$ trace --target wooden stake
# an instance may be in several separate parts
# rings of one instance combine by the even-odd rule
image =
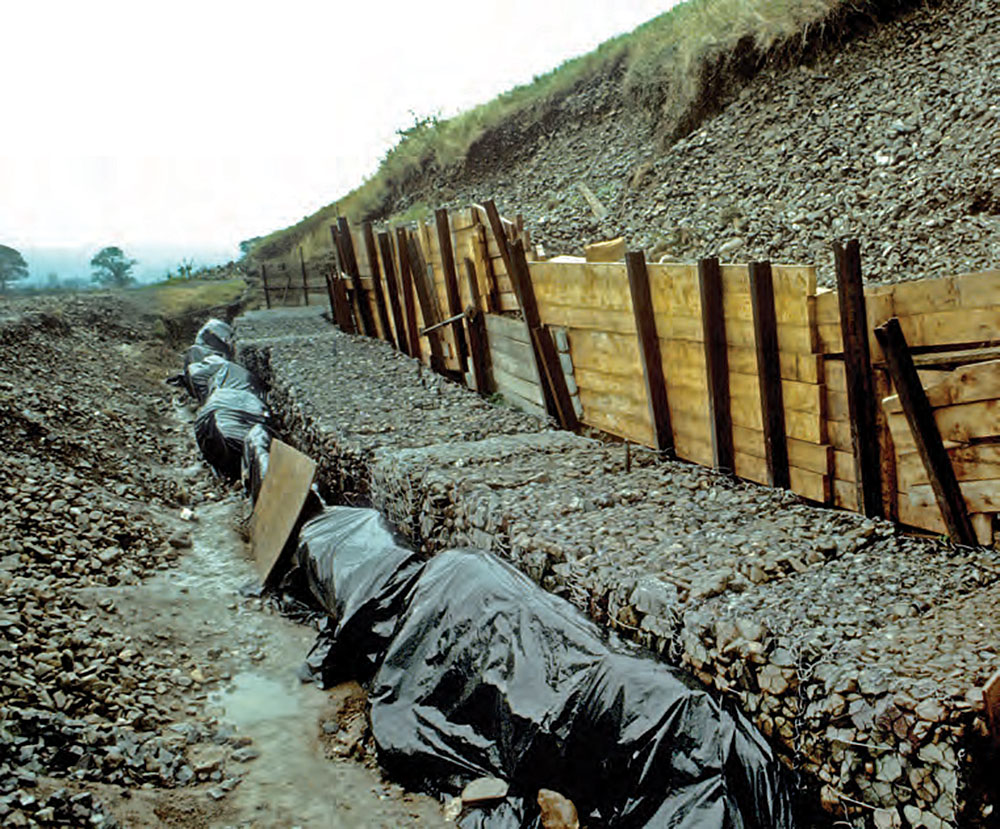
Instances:
[[[934,414],[920,380],[898,319],[894,317],[875,330],[876,337],[883,351],[898,395],[950,538],[957,544],[975,546],[977,541],[951,461],[944,447]]]
[[[487,366],[489,357],[488,344],[488,339],[483,312],[479,306],[479,289],[474,262],[469,258],[465,258],[464,263],[471,296],[473,301],[466,323],[468,328],[470,353],[473,375],[477,391],[484,395],[488,390],[488,377]]]
[[[444,207],[435,211],[435,217],[438,241],[441,254],[443,273],[450,315],[462,314],[462,310],[452,243],[448,211]],[[458,353],[459,362],[463,376],[468,356],[468,348],[462,323],[458,321],[452,327]]]
[[[880,443],[876,412],[876,402],[870,352],[859,243],[853,239],[845,246],[834,244],[841,329],[843,342],[849,413],[855,468],[858,507],[867,517],[880,517],[884,516],[880,468]]]
[[[714,466],[715,470],[732,473],[734,469],[734,451],[729,382],[728,349],[723,304],[723,288],[718,258],[702,259],[698,265],[706,365]]]
[[[511,254],[505,229],[497,208],[492,199],[485,202],[484,207],[486,211],[491,230],[499,248],[501,257],[508,275],[512,274]]]
[[[565,430],[575,430],[579,425],[557,350],[548,330],[542,326],[529,268],[521,240],[516,240],[510,248],[512,267],[510,274],[534,348],[536,363],[541,380],[548,410]]]
[[[377,331],[362,283],[354,248],[353,239],[347,217],[340,217],[337,221],[338,229],[337,240],[339,240],[343,264],[351,280],[357,305],[357,311],[362,324],[364,334],[370,337],[377,337]]]
[[[430,292],[434,286],[428,284],[428,277],[426,265],[418,241],[412,235],[408,235],[407,244],[410,264],[417,296],[421,309],[421,313],[425,327],[433,325],[438,321],[437,316]],[[435,371],[441,374],[445,373],[446,368],[442,343],[439,331],[434,331],[427,335],[430,349],[430,367]]]
[[[378,256],[371,222],[365,222],[362,226],[362,232],[370,267],[374,297],[383,339],[391,343],[393,340],[384,293],[382,287]]]
[[[475,243],[478,249],[478,254],[482,260],[488,286],[486,310],[492,313],[496,312],[500,309],[499,289],[498,282],[492,260],[489,255],[485,226],[479,222],[477,214]]]
[[[305,263],[303,249],[301,244],[298,249],[299,255],[301,273],[303,288],[303,295],[304,305],[309,306],[307,272]]]
[[[261,262],[261,277],[264,289],[264,296],[267,310],[271,308],[270,292],[267,279],[266,270],[266,265]]]
[[[328,279],[328,286],[332,300],[335,306],[337,324],[346,333],[354,334],[359,330],[360,322],[356,322],[353,312],[352,305],[347,295],[346,288],[344,284],[342,260],[336,226],[331,224],[330,229],[334,258],[334,269],[332,275]]]
[[[757,357],[757,364],[766,457],[770,484],[775,487],[790,488],[790,476],[779,358],[779,351],[771,266],[767,261],[750,264],[749,275]]]
[[[396,246],[400,269],[401,290],[403,297],[403,304],[408,340],[409,354],[419,359],[421,355],[420,345],[413,288],[413,278],[410,264],[406,230],[402,227],[396,227]]]
[[[379,233],[378,238],[379,247],[390,307],[395,328],[397,346],[400,351],[409,355],[409,343],[401,306],[395,272],[391,239],[388,232],[384,231]]]
[[[640,251],[629,251],[625,257],[636,329],[643,368],[647,399],[656,447],[662,453],[673,454],[674,444],[666,383],[663,371],[661,351],[654,317],[648,275],[644,253]]]

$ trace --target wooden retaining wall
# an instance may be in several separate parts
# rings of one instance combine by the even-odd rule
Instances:
[[[924,387],[960,382],[948,374],[960,367],[1000,358],[1000,271],[862,289],[859,254],[841,275],[841,292],[817,288],[814,266],[719,262],[643,264],[632,274],[626,262],[526,261],[531,244],[520,223],[500,218],[494,208],[474,205],[404,228],[350,227],[344,219],[331,229],[338,264],[323,275],[299,261],[298,298],[325,293],[334,319],[345,329],[377,336],[485,394],[498,392],[520,407],[566,420],[557,403],[568,392],[581,424],[638,444],[670,449],[676,456],[760,483],[784,485],[809,500],[886,517],[939,533],[948,530],[899,402],[878,403],[896,391],[873,329],[898,318]],[[992,542],[994,512],[1000,512],[1000,447],[1000,389],[990,398],[980,369],[980,398],[955,404],[939,389],[932,401],[980,542]],[[270,297],[295,297],[295,261],[280,268],[270,262]],[[531,330],[519,312],[522,300],[537,308],[541,330]],[[841,310],[841,298],[866,318],[854,321]],[[851,349],[844,348],[844,331],[851,334]],[[651,339],[644,351],[639,331]],[[669,426],[667,439],[656,430]]]

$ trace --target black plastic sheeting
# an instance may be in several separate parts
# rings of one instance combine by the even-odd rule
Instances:
[[[222,388],[239,390],[249,392],[263,401],[265,398],[265,391],[262,385],[255,375],[240,364],[230,361],[225,361],[212,375],[209,382],[209,394]]]
[[[195,345],[205,347],[229,360],[233,359],[235,352],[234,348],[235,338],[234,330],[230,325],[218,319],[213,318],[207,321],[198,331],[195,338]]]
[[[186,364],[184,371],[184,385],[192,396],[200,402],[204,401],[211,391],[211,384],[215,374],[223,368],[228,362],[223,356],[213,353],[209,353],[197,361]],[[200,348],[196,346],[191,349]]]
[[[256,424],[248,432],[244,440],[241,464],[241,477],[245,490],[250,497],[252,505],[256,503],[268,467],[271,441],[273,436],[269,428],[261,424]]]
[[[565,601],[546,592],[514,568],[490,554],[463,550],[443,552],[425,563],[396,542],[381,516],[370,510],[334,506],[302,528],[295,564],[306,576],[311,594],[333,616],[306,664],[326,684],[348,678],[371,680],[371,722],[381,764],[401,782],[433,792],[456,791],[470,779],[493,775],[510,782],[510,797],[489,810],[471,810],[460,825],[501,829],[539,826],[536,790],[550,787],[573,800],[586,826],[754,827],[781,829],[794,826],[790,792],[779,760],[749,722],[684,674],[601,630]]]
[[[203,456],[220,475],[233,479],[239,479],[246,436],[255,425],[269,423],[269,413],[264,403],[255,394],[237,389],[221,388],[210,394],[197,413],[195,421],[195,436]]]

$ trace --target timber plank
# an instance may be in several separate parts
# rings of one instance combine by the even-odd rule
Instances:
[[[512,395],[531,403],[540,408],[544,406],[544,398],[539,381],[525,378],[512,373],[507,370],[507,366],[502,359],[492,365],[493,379],[498,391],[505,396]]]

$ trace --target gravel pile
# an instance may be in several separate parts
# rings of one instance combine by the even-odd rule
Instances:
[[[171,787],[204,781],[233,786],[220,763],[205,768],[189,756],[189,747],[204,741],[224,741],[230,736],[196,704],[184,708],[179,696],[206,678],[189,676],[179,652],[151,654],[146,637],[133,634],[121,618],[113,593],[171,565],[192,540],[178,516],[184,505],[203,502],[213,488],[197,468],[186,478],[167,473],[177,459],[179,425],[172,417],[172,396],[158,377],[146,377],[137,357],[146,348],[160,348],[132,308],[105,297],[96,299],[31,300],[32,314],[13,304],[0,308],[0,352],[5,368],[0,385],[0,743],[0,822],[4,825],[114,825],[88,787],[89,782],[127,787]],[[66,788],[38,795],[35,788],[56,778]]]
[[[994,551],[960,550],[939,542],[899,536],[890,523],[806,505],[791,494],[729,479],[693,465],[660,461],[650,452],[632,450],[627,472],[625,448],[543,428],[538,420],[493,405],[424,371],[383,344],[335,333],[256,343],[249,350],[270,360],[271,400],[307,451],[319,460],[328,487],[350,495],[364,494],[429,555],[451,546],[470,545],[503,554],[548,589],[566,596],[601,622],[656,650],[739,703],[820,793],[825,808],[862,826],[971,826],[986,819],[990,808],[976,774],[988,762],[981,686],[997,666],[998,615],[985,619],[1000,595],[1000,558]],[[263,329],[253,320],[236,328],[241,337]]]
[[[543,243],[549,253],[580,253],[581,243],[624,234],[632,245],[674,260],[718,255],[729,262],[762,259],[818,265],[821,283],[833,280],[830,242],[851,235],[862,240],[866,277],[886,282],[988,269],[1000,260],[1000,7],[991,0],[946,0],[926,5],[802,67],[764,70],[728,107],[677,143],[661,148],[650,118],[620,102],[619,79],[593,84],[562,102],[565,117],[549,119],[558,126],[532,146],[512,140],[489,165],[478,164],[452,174],[436,173],[385,210],[387,216],[417,201],[440,207],[444,190],[450,207],[495,197],[502,211],[524,214],[534,241]],[[594,219],[577,185],[586,184],[610,211],[605,220]],[[608,113],[595,122],[586,112]]]

